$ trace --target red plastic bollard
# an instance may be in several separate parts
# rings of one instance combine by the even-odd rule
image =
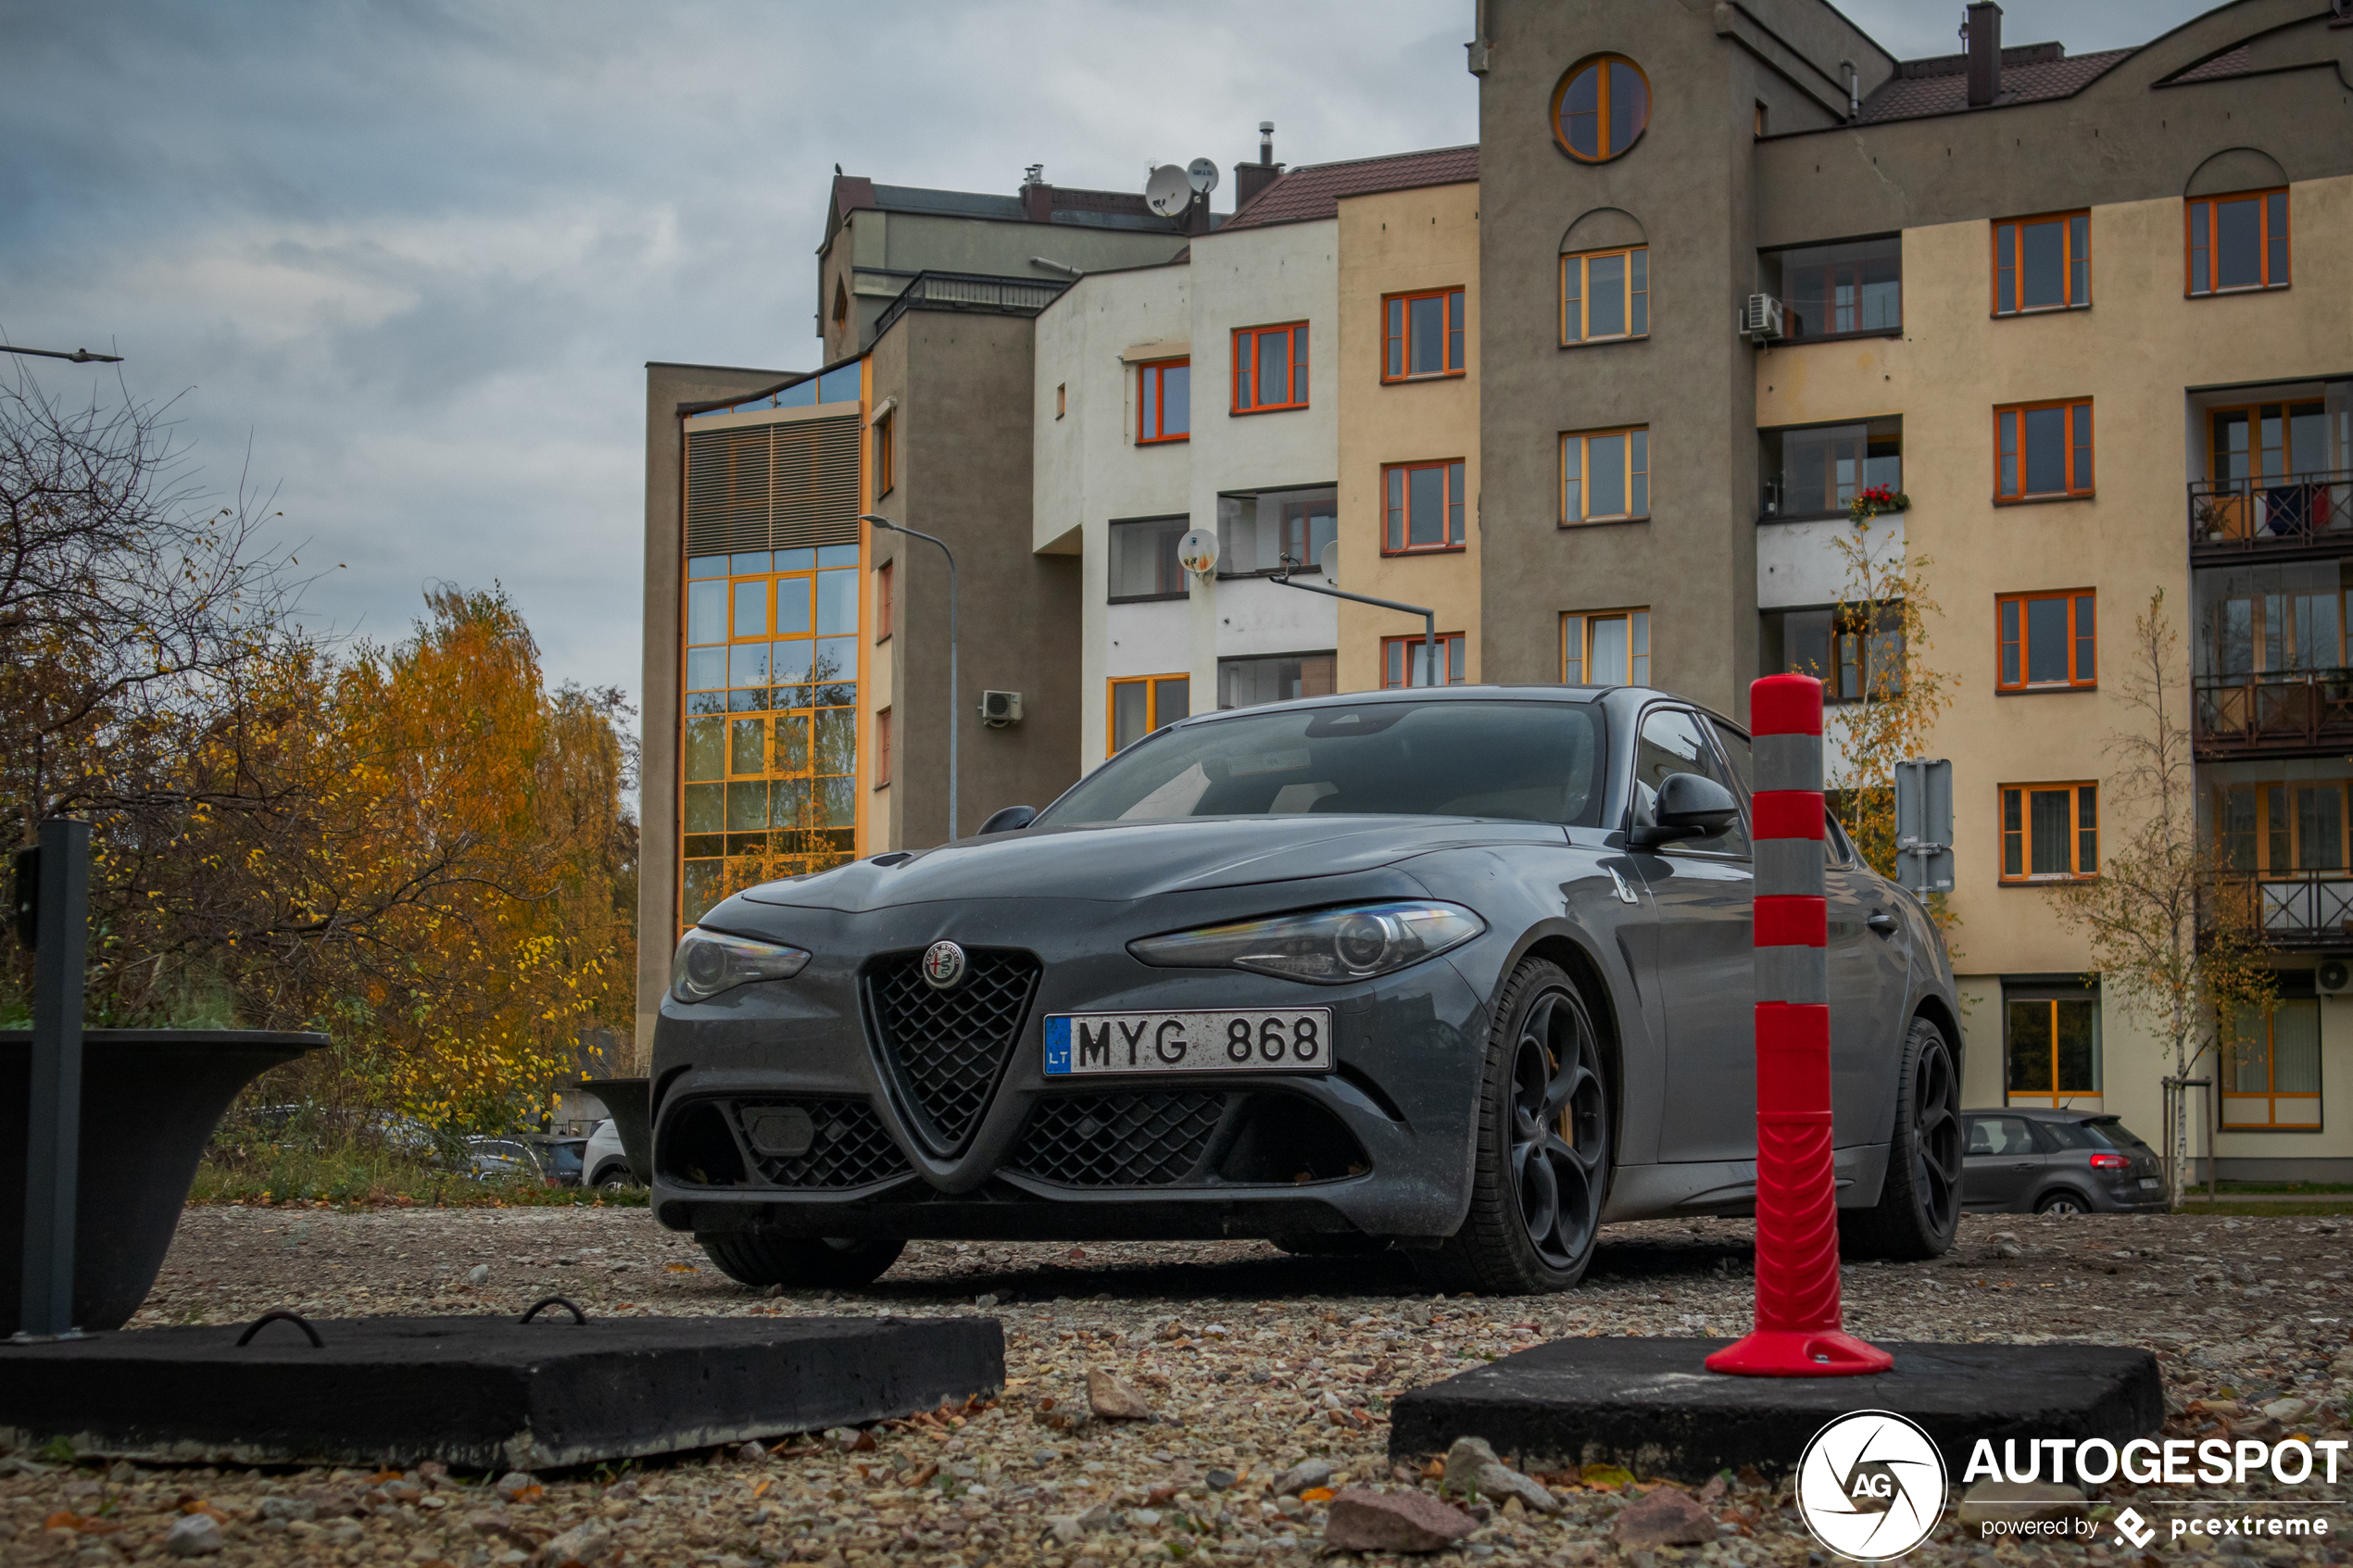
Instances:
[[[1893,1356],[1843,1332],[1841,1304],[1825,962],[1826,905],[1818,877],[1825,826],[1821,785],[1822,684],[1810,677],[1780,674],[1752,684],[1751,715],[1755,740],[1756,871],[1754,942],[1758,953],[1755,1018],[1757,1159],[1755,1330],[1705,1360],[1710,1371],[1752,1376],[1834,1376],[1880,1373],[1892,1367]]]

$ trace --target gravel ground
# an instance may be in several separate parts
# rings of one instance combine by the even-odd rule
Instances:
[[[0,1564],[161,1559],[173,1521],[214,1516],[221,1545],[197,1561],[223,1563],[749,1563],[789,1558],[841,1568],[896,1562],[1104,1568],[1132,1560],[1301,1558],[1322,1548],[1323,1499],[1276,1496],[1275,1478],[1304,1460],[1332,1467],[1324,1487],[1436,1486],[1391,1469],[1384,1453],[1390,1397],[1548,1337],[1579,1335],[1735,1335],[1747,1325],[1750,1227],[1725,1220],[1614,1227],[1582,1288],[1546,1298],[1433,1298],[1400,1258],[1292,1259],[1259,1243],[917,1245],[871,1290],[763,1297],[738,1287],[641,1210],[384,1210],[356,1212],[192,1208],[137,1325],[239,1322],[281,1305],[320,1316],[510,1311],[559,1290],[595,1314],[925,1313],[988,1309],[1007,1330],[1008,1388],[986,1406],[875,1428],[854,1451],[822,1436],[606,1471],[551,1474],[510,1497],[477,1476],[57,1464],[33,1454],[0,1458]],[[1931,1264],[1850,1266],[1844,1279],[1849,1328],[1881,1339],[2095,1340],[2155,1349],[2168,1379],[2169,1437],[2343,1436],[2353,1387],[2353,1232],[2334,1219],[2288,1218],[1969,1218],[1954,1253]],[[1720,1538],[1703,1547],[1640,1550],[1614,1539],[1615,1517],[1649,1486],[1618,1474],[1544,1475],[1566,1505],[1549,1517],[1509,1501],[1440,1563],[1821,1564],[1780,1486],[1733,1483],[1705,1497]],[[2104,1488],[2096,1517],[2131,1504],[2154,1521],[2317,1503],[2333,1534],[2295,1549],[2245,1537],[2157,1538],[2148,1562],[2235,1552],[2248,1562],[2346,1562],[2353,1530],[2353,1465],[2338,1485]],[[2087,1544],[1985,1540],[1949,1513],[1932,1539],[1906,1561],[1984,1567],[2135,1559],[2104,1524]],[[1088,1367],[1107,1367],[1152,1402],[1151,1424],[1088,1419]]]

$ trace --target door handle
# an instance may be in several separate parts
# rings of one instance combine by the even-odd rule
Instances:
[[[2032,1162],[2018,1162],[2010,1168],[2015,1171],[2029,1171],[2035,1168]]]
[[[1895,917],[1884,911],[1875,909],[1867,919],[1866,923],[1871,930],[1884,937],[1894,933],[1899,923]]]

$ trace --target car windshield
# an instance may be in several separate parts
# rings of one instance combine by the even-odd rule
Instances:
[[[1589,703],[1447,700],[1378,702],[1252,712],[1163,733],[1130,746],[1075,787],[1038,819],[1044,827],[1208,817],[1361,814],[1470,817],[1596,826],[1602,807],[1605,748],[1601,710]]]

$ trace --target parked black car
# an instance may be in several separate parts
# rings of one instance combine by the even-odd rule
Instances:
[[[1132,745],[1039,812],[1008,808],[972,839],[749,888],[705,913],[679,945],[653,1043],[654,1204],[660,1223],[694,1232],[721,1269],[747,1284],[864,1283],[888,1266],[907,1238],[1270,1237],[1294,1250],[1402,1249],[1442,1288],[1525,1293],[1573,1286],[1604,1222],[1752,1211],[1755,1179],[1751,738],[1722,718],[1655,689],[1554,687],[1362,693],[1195,716]],[[1824,887],[1838,1195],[1849,1255],[1921,1258],[1944,1251],[1957,1226],[1962,1163],[1957,1017],[1946,949],[1919,900],[1869,870],[1832,822],[1822,848],[1779,839],[1770,851]]]
[[[2058,1213],[2163,1211],[2168,1206],[2158,1155],[2112,1114],[2086,1110],[2010,1107],[1964,1111],[1967,1133],[1963,1207],[1977,1212]]]

